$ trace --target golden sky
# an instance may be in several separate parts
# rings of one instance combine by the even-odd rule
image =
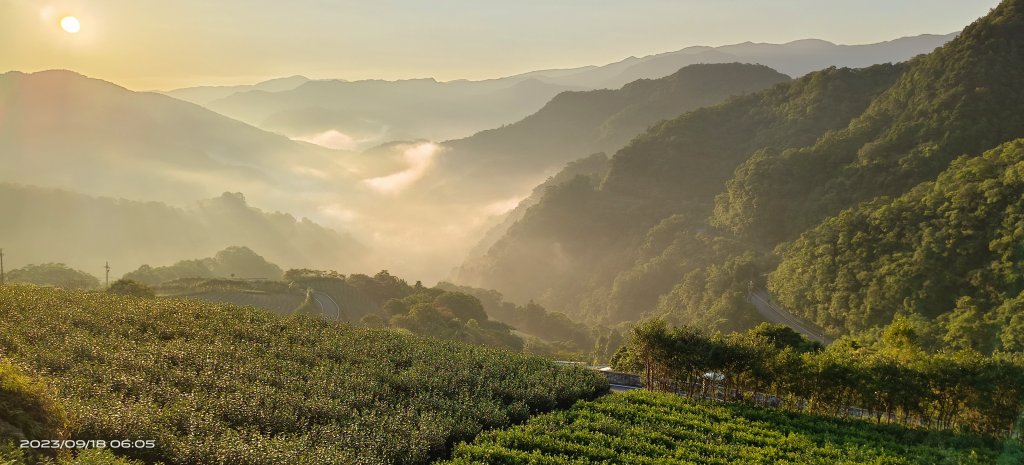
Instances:
[[[539,69],[605,64],[630,56],[670,51],[693,45],[720,45],[747,41],[781,42],[814,37],[840,43],[869,43],[925,33],[943,34],[956,31],[987,12],[998,0],[861,0],[857,1],[783,0],[629,0],[370,0],[0,0],[0,71],[66,68],[139,90],[175,88],[194,85],[249,83],[268,78],[299,74],[310,77],[348,79],[434,77],[441,80],[491,78]],[[81,32],[71,35],[60,28],[60,19],[71,14],[81,20]]]

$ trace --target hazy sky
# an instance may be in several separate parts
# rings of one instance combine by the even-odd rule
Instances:
[[[302,74],[312,77],[342,79],[432,77],[443,79],[498,77],[532,70],[599,64],[696,45],[720,45],[747,41],[779,43],[804,38],[818,38],[840,43],[869,43],[925,33],[943,34],[959,30],[999,3],[993,0],[500,0],[0,0],[0,71],[67,68],[137,89],[163,89],[202,84],[250,83],[268,77]],[[72,35],[60,29],[60,19],[71,14],[81,19],[81,32]]]

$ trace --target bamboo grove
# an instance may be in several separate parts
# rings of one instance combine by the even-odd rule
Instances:
[[[788,329],[766,324],[745,333],[709,335],[691,327],[669,328],[663,320],[655,319],[640,323],[632,330],[628,344],[617,353],[614,362],[618,368],[640,373],[648,389],[674,392],[695,397],[734,400],[841,418],[860,417],[878,423],[894,423],[930,429],[972,432],[999,437],[1018,436],[1024,399],[1024,359],[1018,354],[997,353],[989,357],[970,351],[927,353],[915,346],[913,332],[899,322],[889,327],[874,344],[845,338],[825,348],[809,343]]]

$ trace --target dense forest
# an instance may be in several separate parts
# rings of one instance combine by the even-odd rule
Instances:
[[[762,65],[730,63],[726,64],[699,64],[687,66],[668,76],[657,79],[641,79],[617,88],[560,93],[535,113],[515,123],[477,133],[470,137],[444,143],[449,150],[445,158],[447,169],[453,173],[467,173],[488,178],[501,175],[506,185],[512,176],[531,176],[539,170],[555,168],[564,163],[598,152],[614,153],[651,125],[684,112],[723,102],[732,96],[759,91],[789,80],[788,76]]]
[[[780,301],[837,334],[859,331],[890,322],[896,314],[916,317],[924,333],[931,335],[933,345],[985,351],[1024,351],[1024,249],[1021,245],[1024,233],[1024,139],[991,150],[980,157],[960,157],[933,182],[927,182],[894,199],[882,198],[844,211],[808,231],[783,249],[781,265],[769,276],[769,287]]]
[[[697,110],[651,128],[612,158],[611,170],[601,185],[581,177],[549,188],[541,202],[529,209],[521,220],[481,258],[465,264],[459,274],[460,279],[476,286],[496,288],[516,300],[537,299],[550,308],[562,309],[574,317],[614,322],[635,319],[637,312],[652,310],[660,294],[666,293],[689,272],[710,264],[680,256],[683,249],[706,248],[702,241],[731,241],[704,224],[715,195],[729,176],[751,151],[763,146],[797,146],[811,142],[825,132],[842,126],[868,105],[871,99],[897,79],[902,66],[881,65],[863,70],[834,69],[818,72],[763,92],[736,98],[720,106]]]

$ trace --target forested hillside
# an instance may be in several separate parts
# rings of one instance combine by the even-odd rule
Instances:
[[[697,110],[653,127],[612,156],[610,172],[600,184],[581,178],[555,186],[481,258],[464,266],[466,282],[499,290],[517,300],[536,299],[547,307],[579,318],[610,323],[635,320],[648,313],[668,314],[673,321],[727,329],[749,328],[759,319],[745,299],[750,286],[761,286],[782,257],[784,266],[771,276],[771,288],[791,309],[824,325],[835,335],[889,323],[898,311],[936,323],[943,337],[980,350],[1014,347],[1015,298],[1020,293],[1016,225],[1015,159],[1018,145],[1009,145],[977,162],[960,161],[934,185],[915,186],[935,179],[960,155],[967,160],[1024,134],[1024,92],[1015,79],[1024,74],[1024,0],[1007,0],[952,41],[931,54],[897,65],[881,65],[860,70],[830,69],[716,106]],[[773,250],[805,233],[794,245]]]
[[[277,280],[283,277],[283,270],[275,264],[271,263],[248,247],[240,246],[232,246],[218,252],[214,256],[201,259],[181,260],[172,265],[158,266],[142,265],[137,270],[124,274],[123,278],[128,279],[152,286],[183,278],[221,278],[264,279]]]
[[[733,63],[690,65],[669,76],[653,80],[642,79],[625,85],[620,89],[606,89],[561,93],[534,114],[512,124],[480,132],[468,138],[446,142],[447,151],[442,161],[446,174],[466,177],[471,180],[501,178],[504,184],[516,185],[515,180],[535,179],[537,173],[560,168],[562,164],[599,152],[613,153],[654,123],[699,108],[720,103],[732,96],[755,92],[789,80],[789,77],[764,66]],[[461,186],[460,195],[471,194],[477,189],[494,189],[501,186]]]
[[[882,198],[842,212],[805,233],[782,251],[782,263],[769,279],[769,287],[782,303],[838,334],[886,324],[898,313],[924,316],[926,321],[937,322],[935,345],[990,352],[995,349],[1024,352],[1024,214],[1024,140],[1013,141],[977,157],[962,157],[932,182],[927,182],[894,199]]]
[[[847,127],[804,148],[764,150],[749,159],[729,183],[727,191],[718,199],[715,223],[741,235],[766,244],[792,239],[796,233],[845,208],[877,196],[899,194],[919,183],[934,178],[956,157],[967,154],[975,156],[1002,143],[1024,136],[1024,91],[1017,78],[1024,74],[1024,35],[1024,4],[1017,0],[1006,0],[988,16],[966,28],[959,37],[930,54],[911,61],[904,75]]]
[[[594,182],[598,182],[606,176],[609,166],[609,158],[605,153],[601,152],[569,162],[555,174],[533,189],[528,197],[518,202],[516,207],[504,214],[499,222],[491,227],[470,251],[466,260],[471,263],[487,253],[491,246],[505,235],[511,226],[523,218],[528,210],[542,200],[547,190],[580,176],[588,177]],[[460,268],[453,271],[453,279],[462,280]],[[475,278],[471,271],[465,279],[471,280]]]
[[[631,319],[645,309],[608,304],[615,275],[637,268],[631,274],[660,274],[668,276],[624,280],[647,280],[655,289],[637,289],[648,309],[688,271],[705,264],[679,259],[681,250],[696,248],[715,254],[704,242],[720,242],[716,234],[701,224],[722,184],[753,150],[766,146],[797,146],[810,143],[825,132],[847,124],[899,76],[902,66],[881,65],[863,70],[829,69],[755,94],[739,97],[719,106],[700,109],[653,127],[613,157],[611,171],[601,186],[582,177],[549,189],[542,200],[480,259],[466,264],[460,277],[470,284],[498,289],[517,300],[536,298],[547,306],[584,318]]]

